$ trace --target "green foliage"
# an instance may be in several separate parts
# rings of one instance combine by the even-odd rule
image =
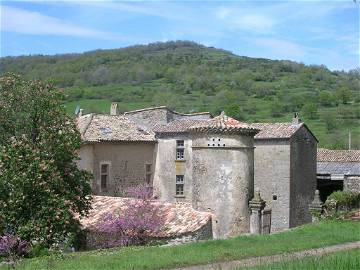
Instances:
[[[290,121],[293,112],[302,112],[301,116],[320,141],[320,147],[339,148],[346,144],[348,130],[352,131],[354,148],[360,147],[360,102],[359,86],[360,82],[360,69],[347,72],[329,70],[324,66],[306,65],[289,61],[279,61],[238,56],[226,51],[204,46],[189,41],[177,41],[109,50],[100,50],[79,54],[48,56],[0,57],[0,74],[10,71],[19,73],[29,79],[40,79],[53,82],[57,87],[65,87],[67,112],[73,114],[75,106],[79,103],[86,112],[95,112],[108,113],[110,101],[120,102],[123,110],[139,109],[148,106],[168,105],[172,109],[184,112],[191,112],[205,110],[215,114],[223,110],[228,111],[233,115],[250,122],[256,121],[277,122]],[[317,114],[314,110],[314,104],[317,108]],[[325,116],[328,113],[332,118]]]
[[[351,192],[347,191],[335,191],[328,196],[326,201],[325,204],[326,207],[329,211],[342,209],[349,210],[353,207],[358,207],[360,203],[360,193]]]
[[[73,215],[85,215],[89,209],[91,201],[90,175],[86,172],[78,169],[74,161],[77,159],[76,151],[81,145],[80,135],[75,126],[74,120],[67,116],[61,103],[63,99],[63,94],[51,85],[42,83],[38,81],[27,81],[15,75],[8,74],[0,78],[0,220],[0,234],[7,232],[15,233],[29,241],[46,246],[62,244],[66,241],[70,242],[79,230],[79,225]]]
[[[316,119],[318,117],[317,112],[317,105],[314,103],[308,103],[303,106],[301,111],[304,116],[310,119]]]

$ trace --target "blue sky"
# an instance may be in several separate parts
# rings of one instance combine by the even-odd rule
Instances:
[[[334,70],[347,70],[359,67],[359,3],[355,3],[351,0],[333,1],[329,0],[319,1],[290,1],[127,1],[1,1],[1,56],[39,54],[55,54],[87,51],[97,49],[117,48],[137,44],[144,44],[158,41],[179,40],[191,40],[209,46],[225,49],[239,55],[277,59],[287,59],[310,64],[323,64]]]

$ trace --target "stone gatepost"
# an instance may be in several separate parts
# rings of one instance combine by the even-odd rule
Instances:
[[[262,211],[265,207],[265,201],[262,200],[260,195],[260,191],[261,190],[257,189],[255,191],[254,198],[249,202],[249,206],[251,211],[250,220],[250,233],[253,234],[261,234],[262,228],[261,219],[261,215]]]
[[[312,222],[314,222],[318,221],[321,215],[323,208],[323,204],[320,198],[319,191],[320,190],[316,190],[315,193],[314,199],[313,200],[309,206],[309,210],[312,216]]]

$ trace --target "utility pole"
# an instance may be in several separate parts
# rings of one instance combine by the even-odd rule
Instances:
[[[349,135],[348,140],[348,150],[351,150],[351,132],[349,129],[349,133],[348,137]]]

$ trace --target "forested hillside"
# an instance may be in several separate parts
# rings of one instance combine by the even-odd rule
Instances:
[[[237,56],[227,51],[203,46],[192,42],[177,41],[109,50],[100,50],[79,54],[71,54],[51,56],[35,56],[5,57],[0,59],[0,73],[13,72],[21,74],[28,79],[39,79],[53,82],[56,86],[63,87],[69,96],[65,103],[69,113],[73,113],[75,107],[78,103],[87,112],[108,112],[110,101],[119,102],[122,111],[150,106],[167,105],[171,108],[182,112],[209,111],[216,114],[223,110],[229,115],[241,120],[251,122],[267,121],[272,122],[282,122],[291,120],[293,112],[299,112],[301,117],[313,131],[320,141],[320,146],[332,148],[347,148],[349,131],[351,131],[353,148],[360,148],[360,69],[347,72],[329,70],[324,66],[309,66],[289,61],[278,61]]]

